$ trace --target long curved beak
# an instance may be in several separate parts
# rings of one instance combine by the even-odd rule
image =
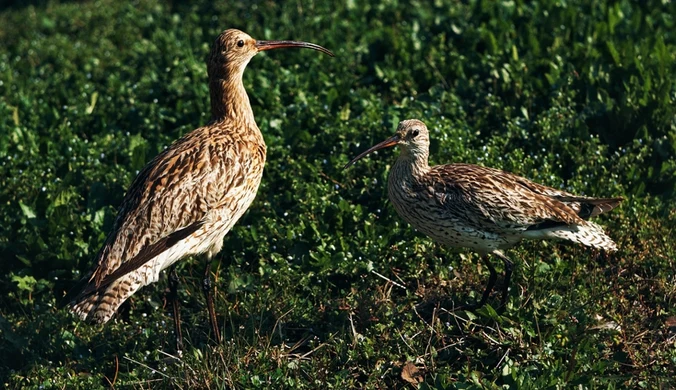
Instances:
[[[336,56],[332,52],[325,48],[321,46],[312,43],[297,41],[276,40],[272,41],[266,41],[258,40],[255,45],[258,51],[263,51],[284,48],[298,47],[301,48],[307,48],[319,51],[324,53],[332,57]]]
[[[398,134],[395,135],[373,146],[367,150],[363,152],[357,156],[345,165],[343,169],[346,169],[352,165],[358,160],[367,155],[375,151],[396,145],[399,142],[400,138]]]

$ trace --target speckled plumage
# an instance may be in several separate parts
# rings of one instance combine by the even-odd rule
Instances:
[[[242,74],[250,59],[259,51],[287,47],[307,47],[333,55],[329,51],[316,45],[303,42],[281,41],[257,41],[239,30],[230,29],[223,32],[214,42],[208,62],[208,70],[212,117],[208,124],[189,133],[174,143],[145,166],[133,182],[122,202],[114,227],[97,256],[96,266],[83,280],[85,286],[79,295],[70,302],[70,309],[82,319],[98,323],[106,323],[125,300],[140,288],[158,280],[161,271],[187,256],[203,254],[210,258],[221,250],[224,237],[251,204],[260,184],[266,157],[266,147],[263,137],[256,124],[247,94],[242,83]]]
[[[402,152],[390,170],[388,181],[388,195],[397,213],[414,227],[443,245],[469,248],[483,255],[493,254],[503,259],[509,268],[512,264],[502,251],[511,247],[523,239],[562,239],[609,251],[616,251],[616,245],[604,232],[600,226],[586,219],[615,208],[623,198],[602,199],[579,196],[535,183],[522,177],[496,169],[468,164],[454,164],[429,166],[429,132],[424,123],[415,119],[403,121],[399,124],[396,135],[354,158],[348,165],[371,152],[388,146],[401,145]],[[487,262],[494,283],[495,275],[491,265]],[[485,303],[489,290],[484,293],[481,304]]]

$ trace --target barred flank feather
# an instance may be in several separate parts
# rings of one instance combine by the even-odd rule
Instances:
[[[583,225],[566,226],[556,229],[550,229],[539,231],[538,235],[534,235],[526,238],[537,239],[543,239],[547,238],[567,240],[587,246],[601,249],[612,252],[617,250],[617,246],[611,238],[607,236],[600,225],[588,221]]]

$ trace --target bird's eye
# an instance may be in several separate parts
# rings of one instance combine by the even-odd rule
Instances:
[[[415,129],[410,132],[410,139],[412,139],[418,136],[419,134],[419,130]]]
[[[243,40],[239,40],[237,43],[238,48],[239,47],[243,47],[244,46],[244,42]]]

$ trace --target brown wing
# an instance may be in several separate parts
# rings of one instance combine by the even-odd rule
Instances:
[[[571,197],[571,194],[538,184],[526,179],[504,171],[470,164],[450,164],[433,167],[429,176],[433,182],[429,184],[438,200],[446,207],[453,209],[454,215],[463,215],[470,221],[481,217],[482,221],[472,221],[488,227],[493,225],[502,230],[525,230],[530,227],[549,222],[568,225],[584,223],[576,211],[556,197]]]
[[[491,169],[498,172],[508,180],[512,180],[515,183],[526,188],[534,193],[547,196],[557,200],[569,207],[581,218],[586,220],[590,218],[611,210],[618,206],[624,200],[622,197],[608,198],[596,198],[576,195],[539,184],[519,176],[507,172]]]
[[[212,126],[198,129],[180,139],[146,165],[133,182],[122,203],[113,229],[97,257],[98,265],[89,279],[97,289],[121,276],[136,269],[178,241],[176,232],[194,231],[210,210],[220,207],[228,196],[230,190],[241,178],[236,173],[241,172],[243,164],[250,164],[251,156],[244,156],[250,148],[242,146],[248,141],[239,138],[227,129]]]

